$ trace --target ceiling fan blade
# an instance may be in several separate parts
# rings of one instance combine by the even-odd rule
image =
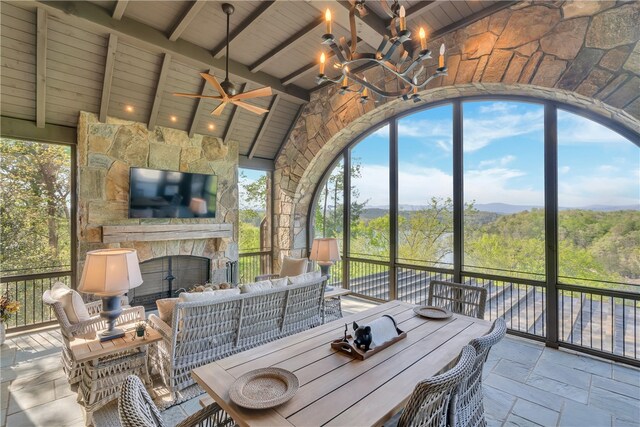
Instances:
[[[220,116],[225,107],[227,103],[228,102],[223,102],[215,108],[211,113],[211,115]]]
[[[207,73],[200,73],[200,75],[216,89],[220,94],[223,98],[227,98],[227,95],[224,90],[215,77]]]
[[[245,102],[234,100],[230,101],[234,104],[247,110],[260,115],[268,112],[269,110],[249,104]]]
[[[268,96],[272,95],[272,90],[270,86],[261,88],[242,93],[231,97],[232,100],[236,100],[249,99],[259,97]]]
[[[197,98],[214,99],[219,100],[224,99],[220,96],[208,96],[196,94],[178,93],[173,93],[174,96],[185,97],[193,98]]]

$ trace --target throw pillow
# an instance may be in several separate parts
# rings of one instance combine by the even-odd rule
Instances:
[[[273,288],[277,288],[286,287],[288,284],[288,277],[280,277],[282,278],[272,279],[270,281],[271,283]]]
[[[175,306],[179,299],[180,298],[167,298],[161,299],[156,300],[156,304],[158,309],[158,317],[165,323],[170,326],[172,325],[172,321],[173,313]]]
[[[89,320],[90,316],[82,298],[78,292],[69,288],[64,283],[58,282],[53,285],[50,294],[52,298],[60,302],[70,323],[75,324],[80,322]]]
[[[240,288],[243,294],[247,293],[251,293],[269,290],[272,289],[272,282],[268,280],[260,281],[252,283],[243,284]]]
[[[180,302],[199,302],[215,300],[226,298],[233,296],[240,295],[241,291],[237,288],[232,289],[216,290],[207,292],[191,293],[184,292],[180,293],[179,298]]]
[[[291,277],[289,277],[289,281],[290,285],[296,285],[309,283],[314,282],[321,278],[322,276],[320,271],[315,271],[307,273]]]
[[[283,261],[280,273],[279,272],[280,277],[292,276],[296,276],[307,272],[307,268],[308,262],[307,258],[296,258],[284,257]]]

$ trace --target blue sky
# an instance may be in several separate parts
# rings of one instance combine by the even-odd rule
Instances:
[[[543,159],[543,110],[542,105],[508,101],[485,101],[463,103],[464,132],[465,200],[480,203],[500,203],[542,206],[544,202]],[[562,207],[580,207],[593,205],[638,206],[640,198],[640,149],[620,135],[597,123],[565,111],[559,111],[558,121],[559,135],[559,202]],[[452,184],[452,159],[451,152],[452,130],[452,107],[447,105],[422,111],[402,119],[399,123],[399,203],[406,205],[425,205],[431,196],[450,197]],[[353,180],[360,193],[359,201],[369,200],[368,206],[388,206],[388,128],[384,126],[353,148],[353,156],[360,159],[362,166],[362,178]]]

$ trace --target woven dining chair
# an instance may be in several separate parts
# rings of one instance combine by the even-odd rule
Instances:
[[[495,320],[491,329],[487,334],[479,338],[473,339],[470,343],[476,351],[476,357],[469,375],[463,380],[453,397],[450,405],[449,416],[449,425],[456,427],[482,427],[486,426],[483,398],[482,379],[483,367],[492,346],[502,340],[506,333],[507,329],[506,322],[501,317]]]
[[[463,348],[456,364],[453,368],[441,374],[422,381],[417,384],[398,420],[397,427],[447,427],[448,414],[451,398],[461,382],[465,379],[472,367],[477,353],[472,346],[468,345]]]
[[[483,319],[484,315],[487,297],[487,291],[485,287],[467,285],[450,282],[438,281],[430,281],[428,297],[428,305],[440,307],[447,309],[455,313],[478,318]]]
[[[118,403],[118,410],[120,421],[122,427],[167,427],[158,409],[152,400],[140,378],[136,376],[132,375],[127,377],[122,386]],[[215,403],[213,403],[198,411],[175,426],[178,427],[228,427],[235,426],[234,420]]]

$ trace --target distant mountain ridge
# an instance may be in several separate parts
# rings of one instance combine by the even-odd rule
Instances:
[[[544,206],[526,205],[514,205],[502,203],[489,203],[485,204],[477,204],[473,206],[480,211],[502,214],[511,214],[525,211],[529,211],[533,209],[542,209]],[[640,205],[626,205],[622,206],[602,205],[588,205],[590,206],[578,207],[560,207],[561,210],[580,209],[586,210],[601,211],[638,210],[640,210]],[[419,205],[399,204],[399,211],[415,211],[428,208],[428,205]],[[368,206],[363,210],[378,212],[382,215],[389,209],[388,205],[384,206]]]

